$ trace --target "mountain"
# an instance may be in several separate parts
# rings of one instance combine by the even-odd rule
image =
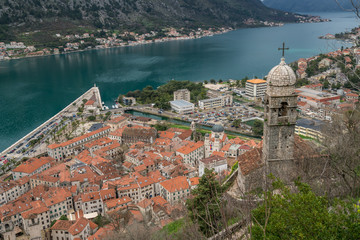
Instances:
[[[342,11],[342,8],[347,9],[352,9],[351,0],[337,0],[339,1],[333,0],[264,0],[263,3],[268,7],[285,11],[294,12],[312,12],[335,11]]]
[[[10,26],[10,29],[18,28],[29,29],[37,29],[41,27],[50,28],[70,28],[81,25],[87,27],[114,29],[122,29],[142,31],[146,31],[169,26],[176,27],[185,27],[190,28],[206,26],[211,26],[242,27],[245,19],[252,18],[265,21],[277,21],[292,22],[297,21],[293,14],[287,14],[281,11],[268,8],[259,0],[100,0],[0,0],[0,25],[5,26]]]

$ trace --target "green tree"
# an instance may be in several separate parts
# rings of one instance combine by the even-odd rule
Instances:
[[[243,88],[244,86],[245,88],[247,80],[249,80],[249,78],[247,76],[241,80],[241,84]]]
[[[330,201],[325,196],[316,196],[312,191],[309,185],[296,181],[297,192],[290,191],[282,182],[276,180],[273,184],[273,188],[269,191],[265,193],[265,199],[263,203],[252,212],[252,220],[251,235],[252,239],[272,239],[270,240],[284,239],[357,239],[360,234],[360,219],[355,207],[351,204],[346,203],[338,200]],[[275,188],[281,192],[278,194],[274,193]]]
[[[88,119],[88,121],[95,121],[96,119],[96,117],[94,116],[90,116],[86,119]]]
[[[158,131],[166,131],[169,127],[169,125],[165,123],[158,123],[153,127]]]
[[[324,89],[328,89],[330,85],[329,81],[326,79],[325,79],[323,83],[323,85]]]
[[[264,125],[263,121],[257,119],[253,121],[255,122],[254,123],[252,129],[252,130],[255,135],[262,136],[263,134]]]
[[[242,120],[241,119],[237,119],[233,121],[233,123],[234,127],[238,128],[242,122]]]
[[[204,175],[200,178],[199,183],[197,187],[192,193],[194,197],[187,200],[186,204],[189,211],[189,215],[192,221],[198,223],[200,231],[208,237],[214,235],[222,229],[222,216],[220,211],[221,197],[224,189],[219,183],[216,179],[216,173],[212,170],[205,169]]]
[[[215,79],[211,79],[210,82],[212,84],[216,84],[216,80]]]
[[[206,80],[205,79],[204,84],[208,84],[208,81]]]

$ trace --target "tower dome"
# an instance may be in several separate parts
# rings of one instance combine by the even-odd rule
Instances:
[[[224,127],[221,125],[217,124],[212,127],[212,132],[219,133],[224,132]]]
[[[292,68],[285,63],[285,58],[282,58],[280,64],[274,67],[269,73],[267,77],[268,86],[282,87],[295,85],[296,81],[296,76]]]

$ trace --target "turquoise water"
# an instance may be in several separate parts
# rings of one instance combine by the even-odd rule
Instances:
[[[197,81],[213,79],[239,79],[245,76],[254,76],[263,77],[274,65],[278,64],[281,54],[277,49],[285,41],[290,48],[286,55],[287,63],[302,57],[309,57],[319,53],[327,53],[345,44],[341,42],[317,39],[327,33],[336,33],[351,29],[359,24],[351,13],[326,13],[321,16],[331,18],[333,22],[309,24],[288,24],[282,27],[268,28],[243,29],[216,36],[193,40],[177,41],[130,47],[89,51],[62,55],[41,57],[0,62],[0,151],[4,149],[55,114],[91,87],[95,83],[99,86],[104,101],[110,103],[121,93],[125,93],[131,90],[141,89],[147,85],[158,86],[172,79]]]

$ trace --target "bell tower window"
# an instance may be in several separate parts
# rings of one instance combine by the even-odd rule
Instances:
[[[286,102],[282,102],[281,104],[281,108],[279,109],[278,116],[280,117],[287,116],[288,107],[288,103]]]

